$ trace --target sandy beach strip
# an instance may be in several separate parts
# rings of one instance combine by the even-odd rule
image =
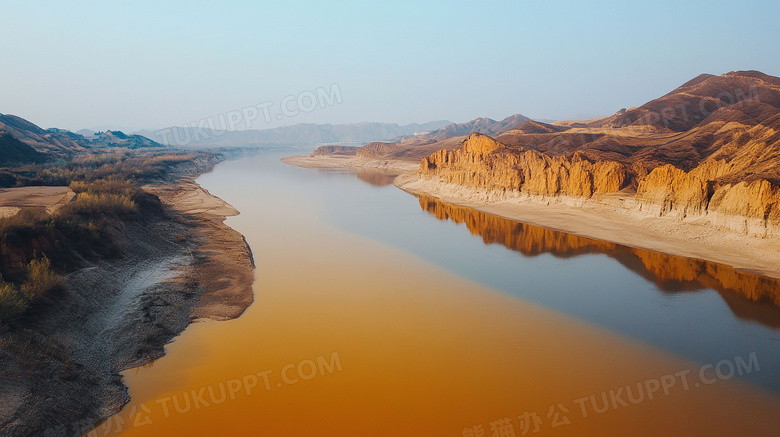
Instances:
[[[254,301],[252,285],[254,281],[254,262],[250,248],[242,235],[224,223],[225,218],[238,215],[239,211],[223,200],[211,194],[197,183],[194,176],[182,178],[177,184],[158,184],[144,186],[144,189],[155,194],[181,216],[194,230],[200,242],[196,255],[198,260],[195,264],[194,272],[203,291],[193,312],[193,317],[197,319],[228,320],[239,317]]]
[[[509,219],[568,233],[671,255],[694,258],[728,265],[740,270],[780,279],[780,237],[774,236],[763,238],[750,236],[715,227],[704,218],[683,220],[672,217],[653,217],[620,205],[621,200],[614,196],[597,196],[591,199],[535,196],[516,193],[512,194],[445,183],[437,180],[422,178],[415,173],[419,167],[418,161],[390,160],[376,160],[352,156],[318,156],[305,155],[282,158],[282,162],[307,168],[391,168],[401,174],[394,182],[397,187],[412,194],[428,194],[446,202],[475,209]]]
[[[672,255],[700,259],[728,265],[737,269],[780,279],[780,237],[759,238],[717,228],[701,219],[683,220],[670,217],[651,217],[626,208],[614,206],[612,198],[579,199],[546,197],[526,195],[509,195],[493,191],[462,186],[419,177],[413,174],[406,174],[398,177],[395,181],[396,186],[412,194],[426,194],[436,197],[445,202],[467,207],[506,218],[563,232]]]

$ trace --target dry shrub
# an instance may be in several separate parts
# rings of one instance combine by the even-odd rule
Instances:
[[[136,204],[128,195],[120,194],[98,193],[87,191],[78,193],[75,199],[60,209],[59,213],[62,216],[70,215],[93,216],[109,215],[116,216],[126,215],[136,212],[138,208]]]
[[[29,301],[34,302],[42,298],[54,290],[61,288],[63,285],[63,281],[61,277],[52,271],[50,260],[46,257],[31,260],[27,268],[27,280],[22,287],[22,293]]]
[[[15,321],[28,310],[30,305],[28,300],[24,296],[17,287],[12,284],[6,282],[0,278],[0,325],[9,324],[13,323]]]
[[[52,270],[50,261],[46,256],[31,260],[27,267],[27,279],[20,287],[4,281],[0,276],[0,325],[13,323],[21,317],[34,304],[54,291],[63,287],[63,279]]]

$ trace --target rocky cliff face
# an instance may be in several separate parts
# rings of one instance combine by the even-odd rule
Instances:
[[[765,180],[757,180],[750,183],[742,182],[733,185],[729,184],[717,188],[711,198],[708,207],[708,211],[712,221],[719,226],[739,231],[746,234],[759,236],[780,235],[780,187]]]
[[[673,215],[683,218],[690,216],[707,216],[713,224],[749,235],[765,237],[774,234],[780,234],[780,187],[764,179],[758,179],[751,182],[743,181],[736,183],[719,184],[717,180],[726,165],[722,162],[709,161],[687,173],[670,165],[657,168],[639,181],[636,198],[648,212],[654,215]]]
[[[551,156],[533,149],[510,147],[490,137],[474,133],[461,146],[450,151],[443,149],[421,160],[419,173],[422,177],[437,178],[445,183],[499,191],[509,191],[542,196],[567,196],[589,199],[598,194],[614,193],[625,190],[623,194],[630,195],[631,188],[636,188],[635,205],[640,210],[653,216],[666,216],[682,219],[706,217],[712,225],[756,236],[780,235],[780,187],[765,179],[756,179],[752,181],[726,182],[738,167],[731,161],[709,159],[688,172],[669,164],[657,167],[648,172],[645,166],[608,160],[591,160],[576,152],[569,156]]]
[[[700,214],[706,211],[710,192],[710,187],[706,180],[667,164],[652,171],[639,181],[636,197],[639,201],[644,203],[657,215],[677,214],[683,217],[695,214]]]
[[[517,191],[538,195],[551,196],[563,195],[589,198],[598,193],[608,193],[620,191],[628,185],[628,166],[612,161],[593,162],[576,153],[572,157],[558,156],[552,157],[534,150],[511,149],[499,142],[487,136],[474,133],[463,143],[462,147],[452,151],[442,150],[422,160],[420,171],[422,175],[430,177],[435,176],[442,178],[445,182],[481,188]]]
[[[669,93],[636,108],[620,110],[611,117],[582,121],[563,121],[550,124],[528,121],[498,135],[495,139],[473,134],[460,144],[437,143],[424,146],[438,150],[422,161],[420,173],[423,177],[436,178],[444,182],[483,189],[547,196],[569,196],[586,199],[620,191],[621,205],[657,217],[664,216],[685,220],[696,219],[720,227],[755,236],[780,235],[780,82],[780,78],[753,71],[739,71],[717,76],[703,74]],[[629,198],[634,189],[637,196]]]

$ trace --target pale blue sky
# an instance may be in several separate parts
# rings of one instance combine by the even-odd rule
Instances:
[[[460,122],[481,116],[499,119],[514,113],[545,119],[584,118],[606,115],[660,96],[701,73],[721,74],[732,70],[755,69],[780,77],[780,2],[774,1],[446,1],[340,2],[280,1],[167,2],[155,1],[0,1],[0,113],[17,114],[45,127],[76,129],[87,127],[158,128],[190,122],[269,101],[277,107],[285,96],[338,84],[343,103],[269,124],[255,123],[256,129],[303,122],[345,123],[367,121],[407,123],[444,119]]]

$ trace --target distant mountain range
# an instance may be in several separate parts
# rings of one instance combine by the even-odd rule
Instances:
[[[374,142],[402,142],[418,144],[440,141],[450,138],[468,135],[473,132],[491,135],[499,135],[530,119],[522,115],[517,114],[498,121],[487,118],[480,118],[464,123],[454,123],[442,120],[419,124],[400,125],[387,123],[371,122],[338,125],[328,124],[299,124],[291,126],[262,130],[220,131],[207,128],[195,128],[173,127],[156,131],[140,131],[136,133],[166,145],[177,146],[207,147],[264,146],[274,145],[287,146],[308,146],[353,143],[357,146]]]
[[[397,159],[420,159],[440,149],[451,149],[461,144],[470,134],[475,133],[487,135],[500,135],[512,130],[522,123],[530,122],[529,118],[518,113],[498,121],[487,118],[478,118],[465,123],[452,123],[442,128],[425,133],[398,138],[390,142],[375,141],[360,147],[355,146],[350,150],[346,148],[332,149],[327,146],[322,146],[315,151],[316,155],[339,154],[356,154],[368,158],[383,156],[391,156]]]
[[[140,135],[128,135],[118,131],[110,131],[94,133],[89,137],[61,129],[44,129],[18,116],[0,114],[0,160],[0,164],[11,163],[30,163],[39,162],[50,157],[65,157],[89,150],[116,147],[131,148],[154,147],[163,147],[162,145]]]
[[[401,125],[388,123],[370,122],[337,125],[329,124],[315,124],[305,123],[271,129],[230,131],[199,128],[172,127],[155,131],[140,131],[136,133],[166,145],[184,147],[218,147],[287,146],[311,146],[334,143],[362,143],[391,140],[401,137],[430,132],[452,124],[448,121],[434,121],[429,123]]]
[[[494,136],[499,135],[530,119],[520,114],[516,114],[499,121],[496,121],[489,118],[478,118],[466,123],[455,124],[451,124],[441,129],[430,133],[429,138],[439,141],[458,136],[466,136],[475,132],[487,135]]]
[[[304,123],[296,125],[263,130],[217,131],[206,128],[173,127],[152,132],[147,130],[129,134],[118,131],[95,132],[86,128],[75,132],[55,128],[44,129],[20,117],[0,114],[0,133],[6,136],[0,152],[21,162],[37,162],[44,156],[62,157],[95,149],[110,147],[138,148],[143,147],[185,147],[202,148],[290,146],[312,146],[335,144],[360,146],[369,143],[385,141],[414,145],[430,144],[449,139],[463,137],[473,132],[495,135],[499,135],[530,119],[519,114],[497,121],[487,118],[480,118],[464,123],[454,123],[444,120],[403,125],[389,123],[369,122],[337,125]],[[13,143],[14,152],[10,142],[14,139],[32,149],[22,152],[19,144]]]

